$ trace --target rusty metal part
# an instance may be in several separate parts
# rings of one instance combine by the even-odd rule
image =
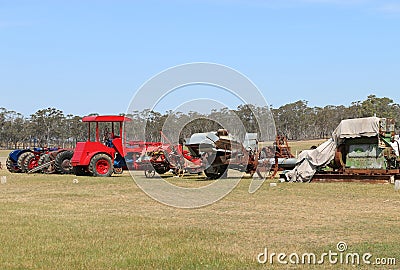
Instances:
[[[344,174],[345,173],[318,173],[313,176],[311,182],[351,182],[374,183],[389,183],[395,179],[400,179],[400,175],[397,169],[397,174],[392,174],[384,173],[385,170],[381,170],[380,173],[375,172],[375,174],[363,173],[359,170],[357,173],[353,173],[349,172]]]
[[[50,161],[44,164],[37,166],[33,168],[27,172],[29,174],[37,172],[43,169],[47,168],[55,163],[55,161],[53,160]]]
[[[264,166],[263,163],[259,161],[260,167],[257,173],[260,178],[267,177],[274,178],[278,172],[278,171],[282,171],[286,169],[293,169],[296,163],[295,156],[291,153],[291,149],[288,144],[287,138],[282,135],[277,135],[274,143],[272,147],[266,147],[262,149],[259,158],[261,159],[267,156],[271,156],[271,152],[273,157],[266,162],[271,165],[269,165],[271,172],[265,172],[266,165],[264,160]]]

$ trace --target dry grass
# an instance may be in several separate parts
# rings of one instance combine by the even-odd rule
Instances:
[[[309,149],[313,146],[318,146],[327,140],[325,139],[316,139],[318,140],[313,140],[295,141],[289,141],[288,143],[292,153],[296,156],[296,152],[298,154],[303,150]]]
[[[54,175],[38,175],[10,174],[3,169],[0,175],[7,175],[7,183],[0,185],[0,255],[0,269],[177,269],[250,269],[265,267],[257,264],[255,256],[267,246],[271,252],[315,252],[319,254],[334,249],[337,242],[346,241],[350,251],[369,252],[376,256],[391,257],[400,255],[400,228],[399,223],[400,193],[394,191],[392,185],[378,185],[349,183],[327,184],[316,183],[306,184],[279,183],[277,187],[270,187],[267,182],[254,195],[247,192],[250,179],[243,179],[235,190],[222,200],[210,206],[198,209],[177,209],[163,205],[146,196],[126,174],[105,179],[101,178]],[[193,179],[186,179],[194,186],[205,184]],[[169,178],[170,183],[183,180],[175,178]],[[72,178],[78,178],[79,184],[72,184]],[[342,269],[343,265],[331,266],[331,268]]]
[[[6,158],[11,151],[12,150],[0,150],[0,157],[5,157]]]
[[[8,155],[10,152],[10,150],[0,150],[0,163],[1,163],[3,168],[7,167],[6,166],[6,160],[8,156]]]

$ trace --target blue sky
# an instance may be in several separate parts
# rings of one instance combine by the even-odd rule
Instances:
[[[231,0],[107,1],[38,1],[0,0],[0,106],[20,112],[27,116],[42,108],[55,107],[71,114],[84,115],[94,112],[102,114],[116,114],[126,110],[135,92],[146,80],[165,69],[177,65],[190,62],[211,62],[226,65],[240,71],[256,84],[273,107],[300,100],[308,100],[310,106],[349,105],[352,101],[363,100],[372,92],[380,97],[387,96],[400,104],[400,1],[385,0]],[[187,99],[207,96],[210,91],[199,94],[193,87],[160,103],[157,109],[161,111],[172,109]],[[237,101],[221,92],[215,92],[217,99],[221,99],[229,105],[235,106]]]

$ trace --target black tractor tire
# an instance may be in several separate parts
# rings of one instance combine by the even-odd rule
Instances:
[[[20,170],[20,172],[26,172],[26,170],[24,166],[25,162],[25,159],[29,156],[33,155],[33,153],[31,152],[27,152],[23,153],[19,156],[17,161],[17,165]]]
[[[164,174],[170,170],[170,169],[169,165],[164,166],[164,165],[160,166],[154,166],[155,171],[159,174]]]
[[[38,161],[38,166],[40,166],[51,161],[51,159],[49,154],[45,154],[41,156]],[[54,165],[49,165],[40,170],[43,173],[47,173],[47,174],[55,172]]]
[[[73,154],[73,151],[68,150],[60,152],[56,155],[54,164],[56,172],[60,174],[73,174],[73,168],[70,162],[72,158]]]
[[[13,161],[10,158],[9,156],[6,161],[6,167],[9,172],[14,173],[18,172],[20,170],[13,165]]]
[[[207,177],[207,178],[212,179],[226,178],[228,166],[226,165],[222,165],[220,166],[215,166],[213,167],[211,166],[205,170],[204,171],[204,172]]]
[[[92,175],[98,177],[108,177],[112,175],[113,171],[113,165],[111,157],[106,154],[99,153],[92,157],[92,158],[89,165],[89,171],[92,172]]]
[[[31,155],[26,155],[28,156],[24,159],[24,163],[23,165],[25,172],[27,172],[32,169],[34,168],[30,168],[31,161],[32,163],[36,158],[34,154],[32,153],[29,154]]]

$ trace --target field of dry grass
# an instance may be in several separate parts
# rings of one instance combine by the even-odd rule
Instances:
[[[400,254],[400,229],[399,225],[400,195],[391,185],[335,184],[297,184],[279,183],[277,187],[269,187],[267,183],[253,195],[247,193],[249,180],[243,180],[235,190],[224,199],[210,206],[192,210],[172,208],[155,202],[138,189],[129,176],[120,176],[104,179],[78,176],[79,184],[73,184],[71,176],[41,175],[12,175],[2,172],[7,178],[7,183],[0,186],[0,214],[1,268],[46,269],[84,269],[129,268],[143,269],[164,268],[189,268],[252,269],[258,267],[255,256],[266,247],[275,252],[314,252],[320,254],[328,250],[335,250],[336,242],[345,241],[352,252],[369,252],[381,257],[392,257]],[[342,269],[343,265],[331,267]],[[172,178],[171,182],[180,180]]]
[[[6,160],[8,155],[10,151],[11,150],[0,150],[0,161],[1,163],[4,167],[5,169]]]
[[[249,269],[260,268],[309,269],[310,265],[299,265],[257,264],[256,256],[267,247],[270,252],[301,253],[311,252],[321,254],[330,250],[336,251],[336,245],[340,240],[347,243],[349,252],[371,253],[374,257],[390,258],[397,257],[397,266],[375,266],[375,269],[396,269],[400,263],[400,216],[400,193],[394,191],[393,185],[348,183],[278,183],[276,187],[269,186],[270,179],[254,194],[248,194],[249,179],[243,179],[229,195],[212,205],[196,209],[179,209],[163,205],[150,198],[138,188],[129,174],[105,178],[79,177],[68,175],[41,175],[11,174],[1,169],[0,176],[7,176],[7,182],[0,185],[0,269],[204,269]],[[196,187],[212,182],[194,177],[184,179],[169,177],[167,181]],[[325,264],[312,266],[313,269],[354,269],[354,266]],[[80,183],[72,183],[76,177]],[[365,265],[355,267],[365,269]],[[222,181],[233,181],[229,178]],[[140,172],[137,177],[143,177]]]
[[[327,140],[325,139],[318,139],[316,140],[295,141],[290,141],[288,142],[289,146],[291,149],[292,153],[296,156],[296,152],[298,155],[302,150],[309,149],[313,146],[318,146]]]

